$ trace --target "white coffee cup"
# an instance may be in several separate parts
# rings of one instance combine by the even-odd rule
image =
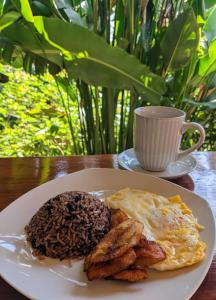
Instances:
[[[168,164],[171,162],[176,161],[184,157],[201,146],[205,139],[205,132],[202,126],[197,123],[192,122],[188,123],[184,121],[186,115],[184,111],[172,107],[152,106],[148,107],[140,107],[135,109],[134,140],[134,151],[139,162],[144,169],[152,171],[161,171],[167,168]],[[199,131],[200,135],[198,142],[190,148],[184,151],[180,151],[181,140],[184,132],[190,128],[191,128]]]

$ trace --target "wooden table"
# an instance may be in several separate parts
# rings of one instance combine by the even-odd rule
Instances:
[[[10,158],[0,159],[0,209],[3,209],[21,195],[33,188],[47,181],[82,169],[95,167],[98,168],[118,168],[117,157],[116,155],[96,155],[94,156],[79,156],[65,157],[43,158]],[[213,210],[215,217],[216,215],[216,152],[211,152],[207,153],[201,152],[193,153],[198,163],[196,168],[191,174],[172,181],[191,190],[203,197],[209,202]],[[194,300],[216,300],[216,248],[215,250],[215,256],[209,271],[204,281],[192,298]],[[28,299],[8,285],[2,278],[0,281],[0,298],[3,300],[7,300],[11,299],[16,300]],[[173,299],[166,299],[169,300],[175,300]]]

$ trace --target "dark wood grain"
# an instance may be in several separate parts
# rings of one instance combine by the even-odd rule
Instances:
[[[41,184],[49,180],[86,168],[118,168],[117,157],[116,155],[97,155],[93,156],[75,156],[69,157],[37,158],[10,158],[0,159],[0,210],[4,209],[4,208],[24,193]],[[172,181],[193,191],[206,199],[211,206],[215,216],[216,216],[216,152],[211,152],[205,153],[201,152],[197,152],[193,154],[198,162],[196,169],[188,175],[186,175],[178,179],[172,180]],[[216,300],[216,250],[215,252],[215,256],[208,273],[205,279],[191,300]],[[28,299],[8,285],[2,278],[0,281],[0,298],[6,300],[23,300]],[[175,300],[173,299],[166,299],[169,300]]]

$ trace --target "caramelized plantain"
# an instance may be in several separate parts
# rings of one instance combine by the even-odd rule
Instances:
[[[87,276],[90,281],[95,279],[108,277],[114,274],[126,269],[135,262],[136,256],[134,250],[131,248],[123,255],[114,259],[110,261],[99,263],[91,266],[87,271]]]
[[[121,223],[127,220],[128,218],[128,217],[124,212],[119,209],[111,209],[111,226],[112,228],[117,226]]]
[[[84,271],[88,270],[91,265],[101,262],[105,262],[116,258],[123,255],[127,250],[135,246],[139,243],[142,233],[143,228],[143,224],[133,219],[128,219],[112,229],[108,233],[100,242],[95,248],[86,258],[84,264]]]
[[[121,280],[131,282],[135,282],[143,280],[147,278],[147,272],[145,270],[135,269],[133,270],[124,270],[118,273],[113,275],[112,278],[113,279]]]
[[[137,246],[134,248],[137,258],[134,264],[134,267],[140,269],[146,268],[147,267],[151,265],[161,261],[165,259],[166,257],[166,255],[164,251],[161,247],[160,245],[153,241],[149,241],[144,238],[142,238]]]

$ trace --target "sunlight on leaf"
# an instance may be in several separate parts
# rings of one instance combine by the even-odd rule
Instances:
[[[34,17],[34,23],[35,27],[41,35],[43,35],[46,41],[54,47],[60,50],[63,54],[67,60],[72,60],[72,56],[69,51],[68,51],[58,44],[52,41],[49,36],[44,26],[43,17],[37,16],[38,17]]]
[[[108,46],[104,39],[103,39],[87,29],[76,24],[68,23],[52,18],[43,18],[45,30],[48,34],[50,39],[56,44],[60,45],[74,55],[84,51],[88,52],[88,56],[80,60],[73,61],[65,63],[70,76],[82,79],[88,83],[95,85],[101,85],[105,87],[116,88],[122,88],[135,89],[138,93],[147,95],[151,102],[158,103],[162,94],[164,93],[166,89],[164,81],[162,78],[150,72],[147,66],[141,63],[133,56],[128,54],[123,50],[118,47]],[[152,78],[152,80],[147,80],[148,84],[144,85],[141,79],[141,76],[148,78],[146,79]],[[69,40],[68,36],[74,37]],[[61,32],[65,34],[60,34]]]
[[[23,16],[26,20],[27,21],[33,23],[34,23],[34,19],[31,9],[30,5],[28,0],[20,0],[21,10],[21,12]]]
[[[0,17],[0,31],[1,31],[15,22],[20,16],[20,14],[18,12],[12,11],[10,12],[9,12]]]
[[[202,76],[206,76],[211,73],[216,71],[216,39],[210,44],[209,48],[208,55],[207,55],[200,60],[199,71],[199,75]]]
[[[197,107],[204,107],[208,109],[216,109],[216,99],[214,99],[208,102],[199,102],[187,99],[185,99],[184,102],[185,102],[192,105],[192,106]]]
[[[216,38],[216,5],[211,11],[210,15],[209,15],[207,20],[203,29],[204,29],[204,32],[207,38],[209,43]]]
[[[192,9],[190,8],[183,13],[178,16],[169,26],[165,34],[161,43],[161,49],[165,66],[166,72],[179,69],[183,67],[189,63],[191,57],[196,49],[198,45],[199,38],[198,27],[194,13]]]

